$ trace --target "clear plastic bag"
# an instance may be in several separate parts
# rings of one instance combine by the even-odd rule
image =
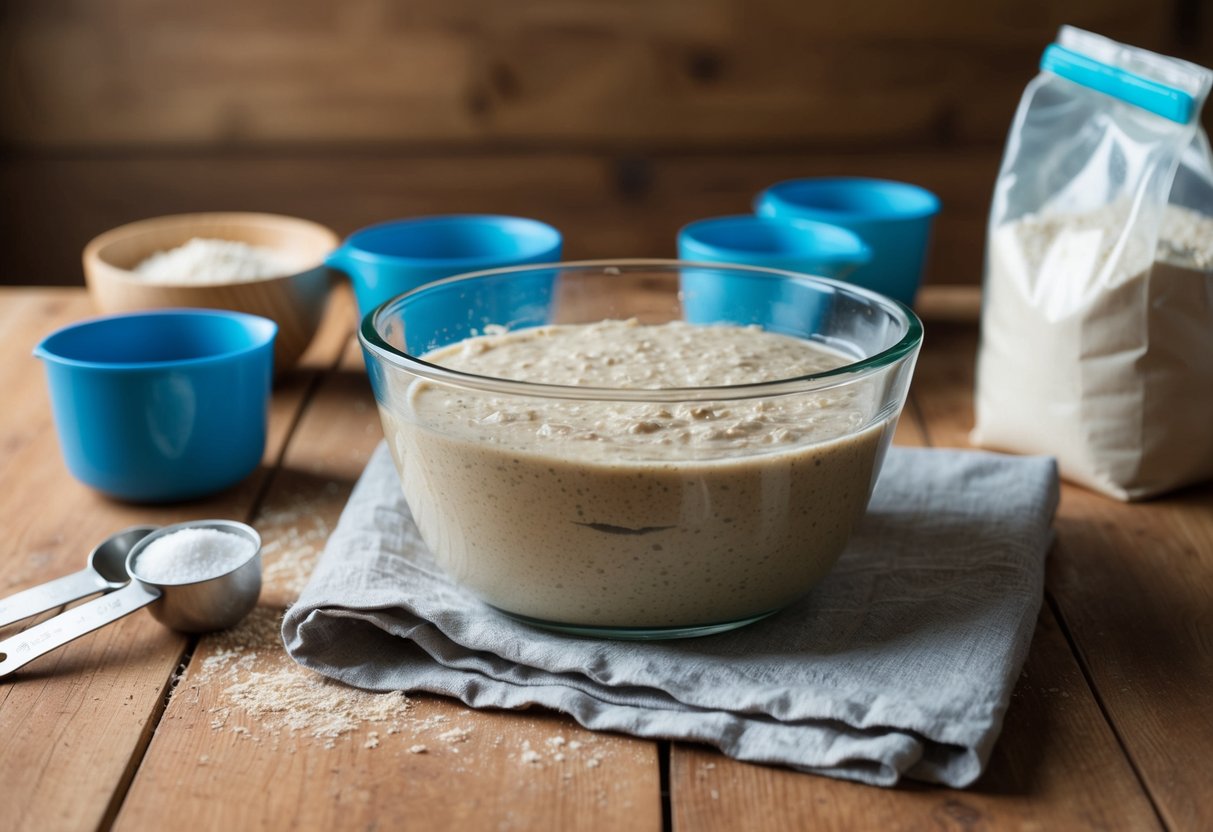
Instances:
[[[1213,476],[1213,156],[1198,117],[1213,80],[1211,71],[1065,26],[1041,59],[1042,73],[1027,86],[1012,125],[995,191],[988,232],[973,441],[990,448],[1057,456],[1063,477],[1122,499],[1141,499]]]

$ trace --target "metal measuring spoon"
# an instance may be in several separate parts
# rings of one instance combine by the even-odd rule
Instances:
[[[128,554],[141,539],[157,529],[152,524],[127,528],[108,537],[89,553],[86,569],[61,577],[22,591],[0,600],[0,628],[37,614],[99,592],[106,592],[124,587],[130,581],[125,566]]]
[[[131,578],[128,585],[105,596],[85,603],[0,643],[0,679],[33,660],[88,633],[146,606],[157,620],[169,628],[185,633],[205,633],[230,627],[242,620],[256,606],[261,586],[260,535],[244,523],[222,520],[205,520],[177,524],[161,528],[146,536],[133,547],[126,558],[125,567]],[[252,554],[239,566],[201,581],[177,584],[153,583],[139,578],[138,558],[151,542],[167,535],[188,528],[208,528],[239,535],[252,543]]]

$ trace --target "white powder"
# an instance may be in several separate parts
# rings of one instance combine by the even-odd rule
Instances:
[[[594,743],[594,739],[590,738],[583,742],[575,740],[569,741],[562,735],[556,734],[543,739],[545,749],[536,749],[528,739],[521,743],[517,760],[523,767],[545,768],[552,764],[561,764],[578,760],[589,768],[599,768],[607,758],[607,751],[596,748],[589,748],[585,754],[576,754],[579,750]],[[501,738],[499,736],[493,745],[500,745]]]
[[[471,734],[471,728],[462,727],[460,728],[453,728],[438,735],[438,739],[443,741],[449,744],[466,742],[469,738]]]
[[[267,247],[249,245],[242,242],[201,238],[195,238],[174,249],[155,253],[137,265],[132,272],[146,281],[156,283],[191,283],[203,284],[240,282],[285,275],[299,271],[299,265],[281,252]]]
[[[1140,499],[1213,476],[1213,296],[1213,218],[1172,205],[1164,211],[1157,234],[1148,222],[1130,222],[1129,205],[1121,201],[1089,213],[1029,215],[996,228],[990,237],[977,382],[975,442],[991,448],[1056,456],[1064,477],[1123,499]]]
[[[210,726],[213,731],[228,730],[229,725],[242,724],[248,732],[235,735],[251,741],[263,740],[294,755],[299,739],[308,739],[329,748],[360,735],[363,749],[390,747],[390,737],[405,735],[414,738],[406,749],[409,754],[428,754],[429,748],[415,740],[434,731],[447,732],[451,727],[446,716],[434,713],[423,719],[412,719],[413,702],[401,691],[373,693],[333,681],[297,665],[284,651],[281,635],[281,610],[261,605],[235,627],[207,636],[209,655],[195,663],[185,685],[174,693],[201,698],[203,689],[214,689]],[[324,498],[306,499],[303,495],[291,500],[289,508],[265,512],[258,517],[258,526],[279,531],[261,550],[269,563],[263,575],[269,592],[294,600],[306,581],[329,529],[323,510]],[[336,495],[339,486],[329,482],[325,492]],[[469,740],[471,729],[459,729],[458,734]],[[453,736],[445,741],[447,749],[458,740]]]
[[[254,553],[253,543],[244,537],[210,528],[186,528],[153,540],[139,555],[134,565],[139,578],[153,583],[170,585],[191,583],[217,577],[233,570],[245,563]]]
[[[235,627],[210,636],[215,652],[202,663],[201,671],[190,686],[195,689],[217,682],[224,682],[211,724],[213,730],[220,730],[233,718],[246,717],[258,733],[277,741],[281,736],[302,733],[313,738],[331,741],[351,734],[368,723],[386,726],[386,734],[399,734],[399,722],[414,706],[403,692],[372,693],[334,681],[302,668],[289,658],[282,647],[280,614],[264,607],[259,607]]]

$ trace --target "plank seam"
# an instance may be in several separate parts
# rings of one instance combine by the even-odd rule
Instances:
[[[174,670],[165,681],[152,712],[146,722],[124,770],[107,804],[98,826],[99,832],[109,832],[113,825],[122,806],[166,710],[171,693],[184,671],[188,658],[192,655],[196,638],[191,636]]]
[[[662,829],[666,832],[672,832],[673,827],[671,790],[670,785],[671,742],[667,740],[660,740],[657,744]]]
[[[1091,669],[1071,630],[1059,603],[1052,593],[1046,589],[1045,600],[1058,623],[1059,628],[1069,647],[1086,685],[1101,715],[1106,723],[1149,804],[1159,824],[1160,828],[1166,830],[1170,829],[1141,769],[1135,760],[1125,739],[1120,732],[1111,715],[1109,709],[1094,680]]]

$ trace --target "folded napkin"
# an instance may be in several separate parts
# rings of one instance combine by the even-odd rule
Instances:
[[[1026,654],[1042,598],[1043,568],[1059,489],[1053,460],[945,450],[891,448],[866,517],[833,572],[802,601],[763,621],[717,636],[655,642],[629,642],[561,636],[518,623],[490,609],[455,586],[439,569],[416,530],[386,446],[381,445],[368,464],[305,590],[283,620],[283,637],[288,651],[300,664],[346,683],[371,690],[427,691],[452,696],[475,708],[521,708],[538,705],[566,713],[588,728],[710,744],[732,757],[882,785],[892,785],[904,777],[961,787],[978,778],[999,732],[1012,688]]]

